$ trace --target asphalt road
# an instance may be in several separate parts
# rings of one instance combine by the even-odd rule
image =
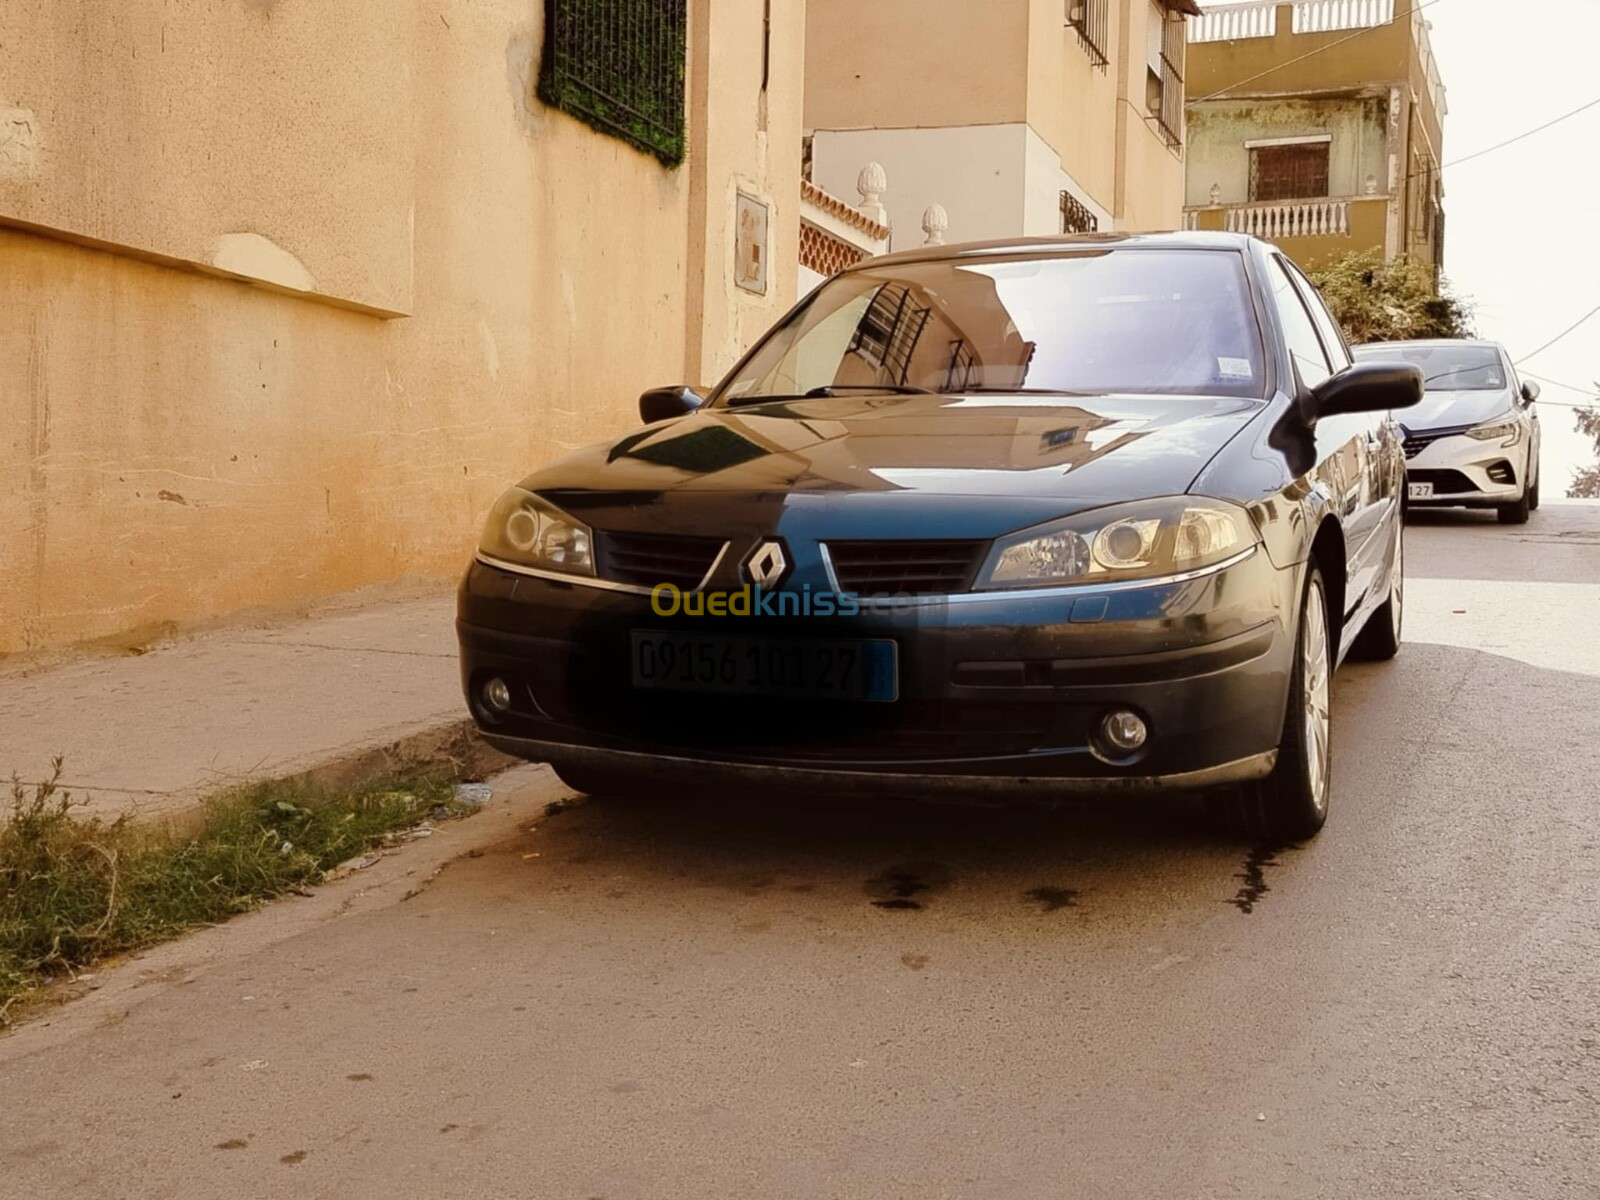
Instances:
[[[1051,813],[828,803],[773,809],[664,794],[543,811],[566,793],[539,768],[513,774],[490,809],[320,892],[169,946],[103,976],[95,992],[0,1042],[0,1195],[11,1196],[742,1198],[1385,1197],[1579,1198],[1600,1194],[1600,788],[1600,662],[1593,643],[1600,592],[1600,507],[1547,507],[1522,531],[1469,515],[1423,518],[1410,529],[1407,646],[1393,665],[1347,667],[1337,676],[1333,817],[1314,845],[1242,848],[1215,837],[1182,801]]]

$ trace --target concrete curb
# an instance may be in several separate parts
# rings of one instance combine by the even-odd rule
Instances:
[[[355,751],[282,778],[292,781],[331,786],[346,785],[377,776],[407,772],[441,772],[458,781],[478,781],[524,761],[495,749],[482,740],[470,718],[435,726],[382,746]]]
[[[470,718],[434,726],[381,746],[369,747],[336,756],[309,768],[288,774],[266,774],[192,795],[157,813],[142,815],[136,811],[128,814],[132,820],[163,823],[180,833],[201,824],[210,798],[272,780],[335,788],[403,774],[438,774],[456,782],[484,781],[526,761],[493,749],[482,740]]]

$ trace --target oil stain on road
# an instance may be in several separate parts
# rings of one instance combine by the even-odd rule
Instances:
[[[925,863],[911,863],[891,867],[866,881],[864,888],[867,895],[874,897],[872,904],[876,907],[891,910],[920,910],[924,903],[914,897],[943,890],[949,885],[951,876],[947,869],[937,864]]]
[[[1228,902],[1246,914],[1252,913],[1255,906],[1271,889],[1265,878],[1266,868],[1279,865],[1276,856],[1284,850],[1298,848],[1292,843],[1278,844],[1264,843],[1252,849],[1244,862],[1242,871],[1233,876],[1243,882],[1236,893]]]

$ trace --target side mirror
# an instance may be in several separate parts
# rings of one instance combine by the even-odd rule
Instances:
[[[1540,388],[1537,382],[1529,380],[1523,382],[1521,388],[1521,395],[1525,402],[1532,403],[1537,400],[1540,393]]]
[[[685,385],[649,389],[641,395],[639,402],[639,413],[642,420],[648,424],[688,414],[700,408],[708,398],[695,388]]]
[[[1424,378],[1420,369],[1414,365],[1386,362],[1356,363],[1332,376],[1313,389],[1310,395],[1310,415],[1312,419],[1339,414],[1373,412],[1411,407],[1420,402],[1424,393]]]

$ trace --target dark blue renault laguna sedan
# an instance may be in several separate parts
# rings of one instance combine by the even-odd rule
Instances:
[[[1398,651],[1402,610],[1402,444],[1391,412],[1421,399],[1422,375],[1408,364],[1357,364],[1312,285],[1276,248],[1239,235],[1174,234],[1053,239],[933,248],[869,260],[828,280],[782,320],[712,391],[666,387],[641,397],[642,429],[551,463],[511,488],[494,507],[458,596],[462,675],[469,707],[489,743],[552,767],[582,792],[657,783],[744,788],[753,799],[787,791],[1035,796],[1203,788],[1235,826],[1253,835],[1308,837],[1325,823],[1330,789],[1330,692],[1333,669],[1349,653],[1385,659]]]

